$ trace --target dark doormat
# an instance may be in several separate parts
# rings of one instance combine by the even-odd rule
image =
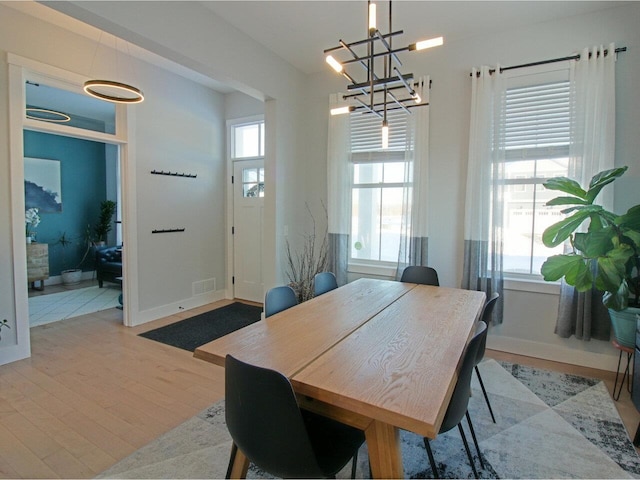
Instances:
[[[165,326],[139,334],[140,336],[189,351],[193,351],[200,346],[257,321],[261,318],[262,307],[249,305],[239,302],[235,303]]]

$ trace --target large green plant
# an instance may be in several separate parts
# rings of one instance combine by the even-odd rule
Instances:
[[[110,200],[106,200],[101,202],[100,209],[100,213],[98,221],[95,228],[96,237],[97,241],[106,241],[107,235],[112,228],[112,224],[111,220],[116,211],[116,203]]]
[[[625,173],[628,166],[602,171],[594,176],[585,190],[577,182],[565,177],[559,177],[548,180],[544,185],[547,189],[559,191],[569,195],[557,197],[549,201],[546,205],[568,205],[562,212],[567,217],[547,228],[542,235],[543,243],[548,247],[556,247],[569,239],[573,252],[549,257],[542,266],[541,273],[546,281],[556,281],[564,277],[566,282],[582,292],[589,290],[593,287],[604,293],[603,300],[606,307],[619,311],[631,306],[638,306],[640,299],[640,204],[630,208],[625,215],[618,215],[593,203],[602,189]],[[578,231],[585,221],[589,222],[586,232]]]

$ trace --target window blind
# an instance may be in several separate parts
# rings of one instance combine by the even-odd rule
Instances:
[[[505,147],[508,160],[535,158],[551,158],[568,155],[568,150],[570,138],[570,85],[568,81],[563,81],[532,86],[509,88],[506,93],[505,134]]]
[[[351,153],[357,153],[382,151],[382,119],[377,116],[369,113],[354,112],[350,114],[351,132]],[[402,110],[392,110],[387,113],[387,119],[389,127],[389,148],[383,152],[404,152],[406,148],[407,114]]]

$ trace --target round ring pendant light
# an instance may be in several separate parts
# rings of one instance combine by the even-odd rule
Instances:
[[[47,109],[27,107],[26,109],[26,118],[30,119],[50,122],[57,123],[65,123],[71,120],[70,116],[64,113],[52,110]]]
[[[144,93],[139,89],[130,85],[118,82],[106,80],[91,80],[84,83],[84,91],[88,94],[96,98],[116,103],[124,103],[128,104],[139,103],[144,100]]]

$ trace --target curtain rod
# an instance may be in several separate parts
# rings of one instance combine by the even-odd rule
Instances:
[[[572,60],[579,60],[581,56],[582,55],[578,54],[573,55],[564,57],[523,64],[505,67],[500,68],[500,73],[510,70],[535,66],[565,61]],[[624,52],[628,51],[626,47],[615,48],[615,53]],[[490,69],[488,73],[492,74],[497,70],[495,69]],[[606,48],[604,51],[605,57],[608,53],[608,50]],[[480,72],[477,72],[476,76],[480,76]],[[589,58],[593,55],[589,52]],[[472,76],[472,73],[469,74]]]

